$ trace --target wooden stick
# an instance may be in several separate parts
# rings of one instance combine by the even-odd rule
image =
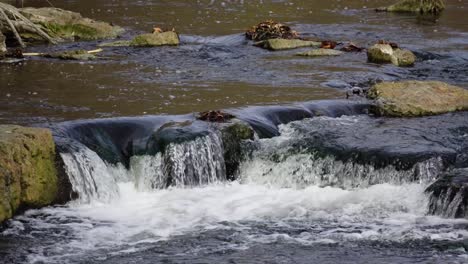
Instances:
[[[48,55],[48,53],[23,53],[23,56],[44,56]],[[102,49],[97,49],[93,50],[87,51],[88,54],[92,54],[101,52],[104,50]]]
[[[22,48],[25,48],[26,46],[22,40],[22,39],[15,27],[4,11],[4,10],[0,8],[0,12],[6,20],[6,21],[11,29],[17,40]]]

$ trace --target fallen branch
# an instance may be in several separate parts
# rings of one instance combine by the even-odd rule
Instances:
[[[23,53],[23,56],[50,56],[50,54],[48,53]],[[93,54],[98,53],[103,51],[103,49],[96,49],[94,50],[85,51],[89,54]]]
[[[8,17],[4,11],[4,10],[0,8],[0,13],[4,18],[9,26],[18,42],[22,48],[25,48],[26,46],[22,40],[22,39],[12,22]]]

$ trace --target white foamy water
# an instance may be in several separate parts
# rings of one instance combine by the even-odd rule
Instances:
[[[71,240],[65,244],[61,243],[44,248],[30,256],[31,261],[44,258],[43,252],[47,252],[47,262],[60,262],[63,257],[77,256],[98,250],[138,250],[145,245],[178,236],[199,232],[218,230],[236,230],[245,236],[245,246],[256,243],[270,243],[280,238],[303,244],[318,243],[335,243],[358,240],[371,240],[403,242],[416,239],[441,240],[450,240],[468,238],[468,230],[453,228],[455,224],[466,220],[452,220],[429,216],[425,216],[427,203],[427,199],[423,193],[424,187],[418,184],[409,184],[401,186],[382,184],[352,191],[329,187],[310,186],[302,189],[269,187],[255,184],[242,184],[235,182],[228,184],[217,184],[194,188],[174,188],[144,192],[136,189],[134,183],[118,183],[120,197],[108,203],[92,202],[88,204],[72,203],[66,208],[51,208],[31,211],[11,222],[13,227],[4,232],[13,233],[22,229],[22,222],[31,221],[35,229],[44,233],[50,228],[64,228],[72,230]],[[308,230],[296,235],[273,233],[257,232],[258,225],[270,227],[291,225],[300,226]],[[39,213],[49,215],[44,219],[34,218]],[[78,221],[66,221],[67,219],[81,219]],[[61,223],[57,223],[57,219],[65,220]]]

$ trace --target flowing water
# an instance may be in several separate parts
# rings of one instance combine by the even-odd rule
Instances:
[[[50,1],[56,6],[80,12],[86,16],[112,22],[127,28],[126,38],[157,26],[177,29],[181,34],[182,46],[151,49],[111,48],[103,52],[104,59],[91,62],[68,62],[45,59],[33,59],[14,64],[0,64],[0,122],[47,126],[53,129],[73,190],[80,197],[65,205],[27,211],[9,221],[0,230],[0,259],[5,263],[468,263],[468,220],[427,216],[429,197],[424,191],[444,166],[442,156],[422,160],[401,171],[396,165],[378,166],[318,155],[299,145],[323,124],[363,124],[363,130],[386,125],[361,117],[339,116],[365,114],[365,106],[349,106],[333,101],[296,105],[262,107],[262,105],[344,97],[345,89],[354,86],[365,87],[378,80],[435,79],[463,86],[468,86],[468,23],[464,22],[468,6],[466,1],[447,1],[447,10],[438,20],[407,15],[373,13],[372,8],[388,4],[393,1],[163,1],[85,1]],[[388,39],[414,51],[419,58],[415,68],[368,64],[364,53],[346,54],[337,58],[304,59],[292,56],[296,51],[275,53],[259,49],[244,40],[241,32],[267,17],[288,23],[306,36],[353,42],[366,46],[380,39]],[[242,145],[246,158],[241,164],[235,181],[228,181],[223,153],[225,147],[218,130],[195,123],[192,115],[173,115],[224,107],[254,127],[257,133],[256,138]],[[163,151],[146,151],[152,135],[171,122],[191,122],[188,140],[170,142]],[[400,143],[413,142],[414,134],[421,135],[421,149],[426,139],[439,150],[463,144],[444,135],[442,144],[423,133],[425,126],[436,121],[430,119],[425,123],[406,123],[395,129],[402,138],[386,138]],[[67,44],[59,47],[33,47],[31,51],[57,50],[65,48],[95,49],[96,42]],[[454,117],[452,123],[463,124],[467,115]],[[458,140],[465,138],[467,129],[459,131]],[[317,112],[326,116],[303,120]],[[356,130],[354,139],[362,139],[361,131]],[[387,126],[398,126],[398,121],[388,121]],[[29,5],[42,5],[37,1],[24,1]],[[367,142],[368,146],[380,142],[374,138]],[[396,143],[397,151],[407,151]],[[110,119],[76,120],[103,117]]]

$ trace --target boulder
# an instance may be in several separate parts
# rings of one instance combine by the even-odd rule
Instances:
[[[416,57],[411,51],[397,48],[395,49],[389,44],[376,44],[368,49],[367,54],[369,62],[378,63],[392,63],[397,66],[411,66],[415,64]]]
[[[398,12],[408,12],[424,14],[439,14],[445,9],[445,5],[443,0],[400,0],[400,1],[388,7],[382,8],[378,8],[377,11]]]
[[[332,49],[325,49],[321,48],[319,49],[314,49],[306,52],[298,53],[295,55],[300,56],[314,57],[323,56],[338,56],[344,53],[341,51],[336,50]]]
[[[302,40],[298,39],[267,39],[269,40],[262,41],[255,43],[255,47],[256,46],[266,49],[273,50],[279,50],[292,49],[304,47],[314,47],[318,48],[321,46],[321,42],[309,41]]]
[[[386,63],[391,62],[393,53],[393,48],[388,44],[375,44],[367,50],[368,61],[370,62],[379,63]]]
[[[459,169],[454,169],[441,175],[440,179],[439,179],[428,187],[425,192],[429,194],[429,214],[443,216],[443,217],[460,218],[468,218],[468,168],[457,168]]]
[[[21,14],[35,24],[40,26],[46,33],[57,41],[88,40],[109,39],[117,37],[124,31],[121,27],[115,26],[105,22],[97,21],[87,18],[82,17],[81,14],[57,8],[48,7],[44,8],[29,8],[19,9]],[[44,41],[42,37],[36,33],[29,31],[20,31],[21,37],[31,42]]]
[[[29,208],[36,208],[67,200],[67,192],[60,191],[58,186],[65,181],[59,175],[59,171],[55,165],[56,156],[55,149],[55,145],[50,130],[41,128],[32,128],[10,125],[0,125],[0,222],[11,217],[18,211]],[[66,197],[59,197],[62,195]]]
[[[432,115],[463,110],[468,110],[468,90],[441,82],[437,81],[404,81],[400,82],[385,82],[374,85],[368,92],[368,98],[375,100],[375,106],[371,109],[375,114],[380,115],[402,117],[408,117]]]
[[[402,49],[398,49],[394,50],[392,55],[391,57],[391,61],[394,65],[402,67],[413,66],[416,60],[416,56],[411,51]]]
[[[235,119],[228,124],[223,125],[221,129],[221,133],[224,150],[224,157],[226,169],[226,173],[227,179],[231,180],[235,180],[238,169],[240,164],[244,159],[244,154],[242,150],[243,143],[242,142],[246,140],[253,140],[255,135],[253,128],[249,125],[239,120]]]
[[[7,51],[6,47],[6,43],[5,42],[6,38],[0,30],[0,58],[2,58]]]
[[[170,46],[174,46],[179,45],[180,42],[179,37],[177,33],[172,31],[166,31],[168,32],[156,33],[144,34],[137,36],[131,41],[129,42],[130,46],[144,47],[165,46],[169,45]]]

